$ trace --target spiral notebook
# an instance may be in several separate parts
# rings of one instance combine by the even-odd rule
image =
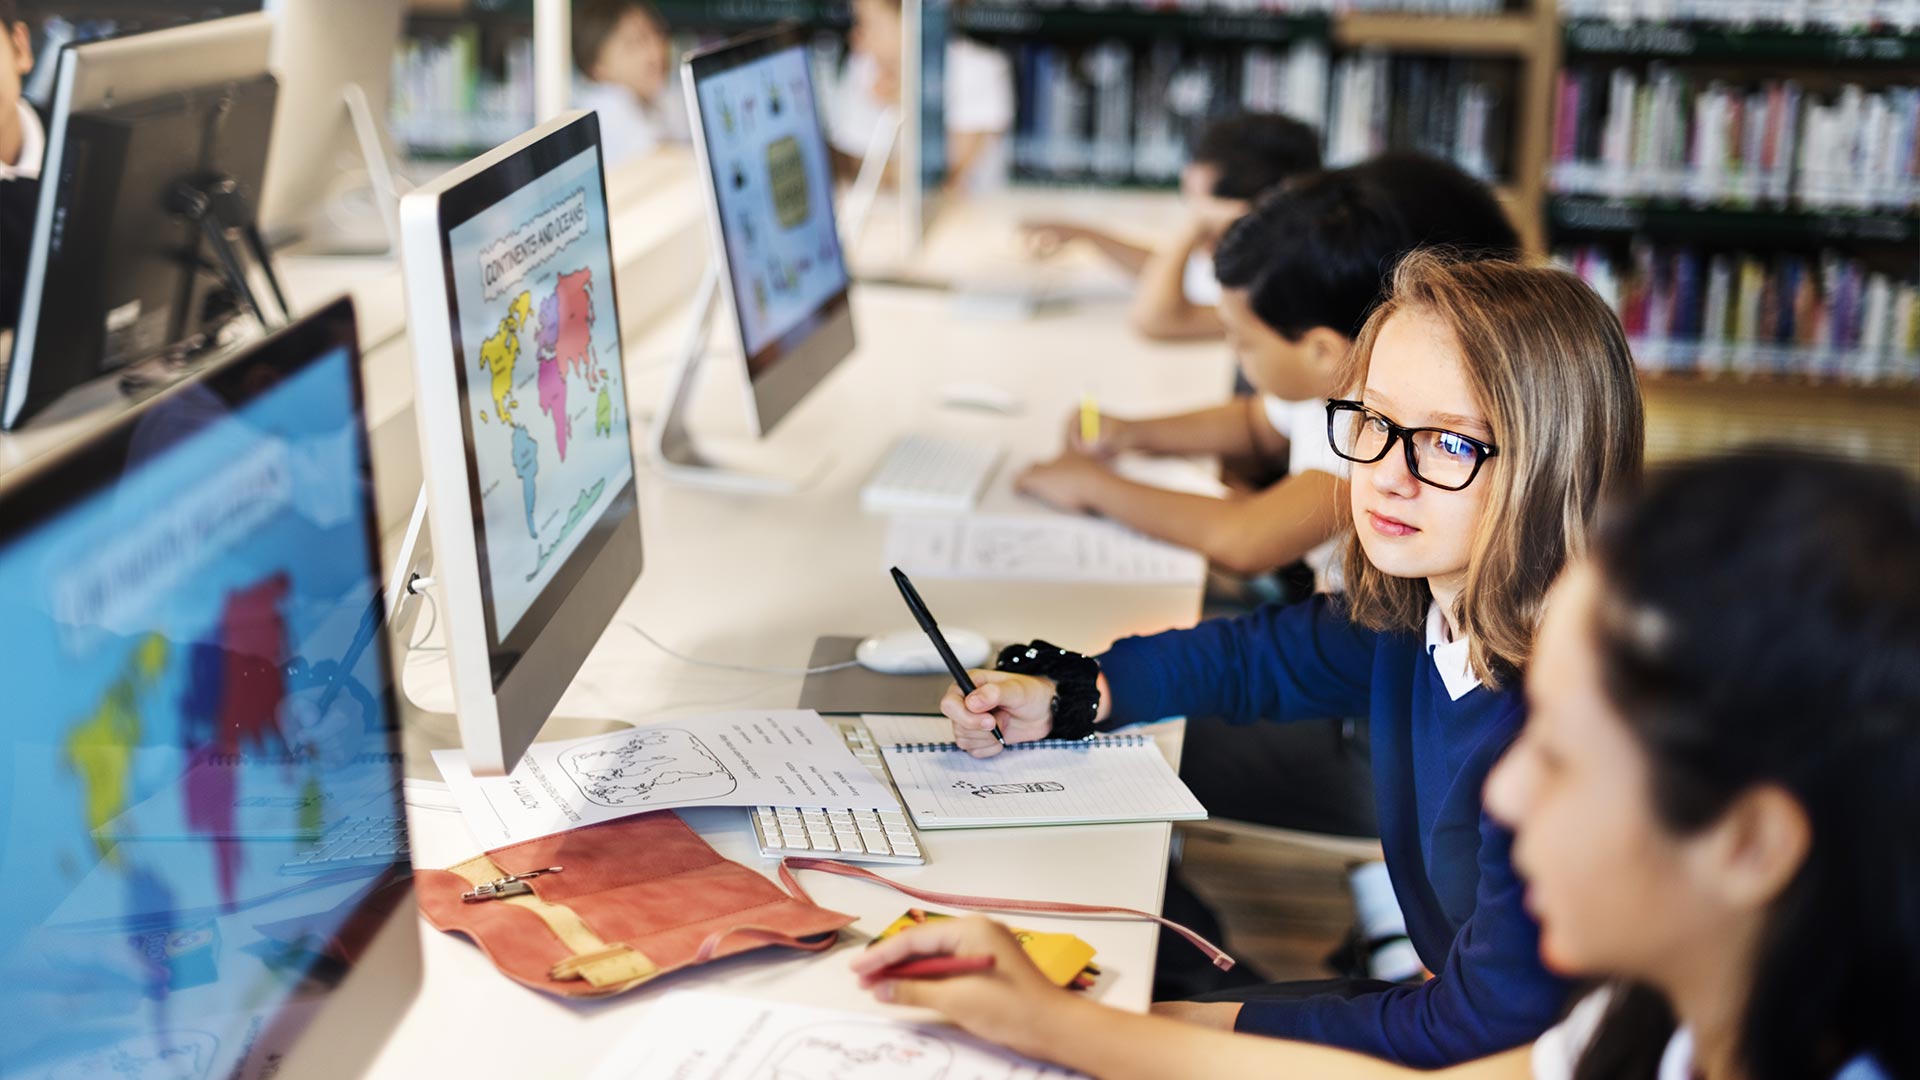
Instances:
[[[920,830],[963,828],[1205,819],[1207,812],[1176,774],[1149,735],[1109,735],[1083,741],[1048,740],[1013,745],[991,758],[977,759],[953,746],[945,720],[918,717],[863,717],[881,751],[899,795]]]

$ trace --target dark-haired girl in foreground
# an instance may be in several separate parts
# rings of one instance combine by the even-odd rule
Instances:
[[[1548,607],[1525,679],[1531,711],[1521,736],[1487,782],[1486,807],[1516,831],[1512,855],[1541,928],[1541,955],[1553,970],[1604,980],[1534,1045],[1443,1072],[1453,1078],[1786,1080],[1920,1076],[1920,538],[1920,489],[1893,472],[1782,454],[1749,454],[1665,471],[1599,530],[1591,558],[1566,570]],[[1229,1034],[1169,1019],[1123,1013],[1053,988],[997,923],[975,918],[926,926],[865,951],[853,965],[863,978],[910,955],[993,954],[997,966],[986,974],[875,985],[882,999],[936,1008],[970,1031],[1023,1052],[1104,1077],[1288,1075],[1334,1078],[1404,1076],[1408,1070],[1343,1051]]]

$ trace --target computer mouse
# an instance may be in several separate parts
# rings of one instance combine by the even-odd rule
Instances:
[[[928,635],[917,628],[872,636],[860,642],[856,648],[855,658],[863,667],[880,674],[926,674],[944,672],[946,668]],[[977,669],[986,665],[991,645],[984,636],[969,630],[942,627],[941,631],[959,662],[966,668]]]
[[[1023,409],[1023,404],[1016,395],[1002,387],[986,382],[955,382],[942,385],[939,389],[940,399],[945,406],[953,408],[967,408],[1007,415],[1018,415]]]

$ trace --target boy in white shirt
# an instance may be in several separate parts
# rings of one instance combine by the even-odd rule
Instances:
[[[39,192],[39,174],[46,143],[43,121],[21,95],[22,81],[35,65],[27,24],[20,18],[15,0],[0,0],[0,329],[12,328],[16,323]]]
[[[662,142],[687,142],[691,135],[684,102],[671,75],[667,24],[655,9],[643,0],[578,0],[572,18],[572,41],[576,67],[590,82],[576,93],[576,106],[598,112],[606,167],[613,168],[649,153]]]
[[[1382,282],[1403,255],[1419,246],[1446,245],[1479,256],[1516,257],[1519,239],[1487,186],[1444,161],[1413,153],[1390,153],[1356,166],[1308,177],[1273,191],[1227,231],[1216,251],[1221,320],[1246,380],[1260,393],[1196,412],[1138,421],[1101,416],[1097,443],[1082,444],[1075,415],[1061,457],[1029,468],[1017,480],[1018,489],[1064,510],[1106,515],[1146,534],[1199,551],[1217,566],[1246,576],[1265,573],[1304,558],[1316,570],[1316,589],[1327,590],[1341,469],[1328,444],[1325,402],[1334,393],[1345,353],[1379,297]],[[1225,499],[1170,491],[1124,479],[1106,460],[1121,452],[1185,455],[1252,456],[1288,462],[1289,475],[1260,493]]]
[[[1137,332],[1151,340],[1200,340],[1220,338],[1225,332],[1217,309],[1221,293],[1213,268],[1213,251],[1229,226],[1246,214],[1256,197],[1291,179],[1320,169],[1319,133],[1305,123],[1279,114],[1243,113],[1215,118],[1199,131],[1180,177],[1180,190],[1185,219],[1178,233],[1158,249],[1142,246],[1099,227],[1065,220],[1041,219],[1023,225],[1033,254],[1046,259],[1066,244],[1086,241],[1122,270],[1138,279],[1129,316]]]

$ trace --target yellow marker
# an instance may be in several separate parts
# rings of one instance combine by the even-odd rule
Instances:
[[[1080,432],[1082,445],[1090,447],[1098,443],[1100,435],[1100,415],[1097,401],[1091,393],[1085,393],[1082,398],[1080,416]]]

